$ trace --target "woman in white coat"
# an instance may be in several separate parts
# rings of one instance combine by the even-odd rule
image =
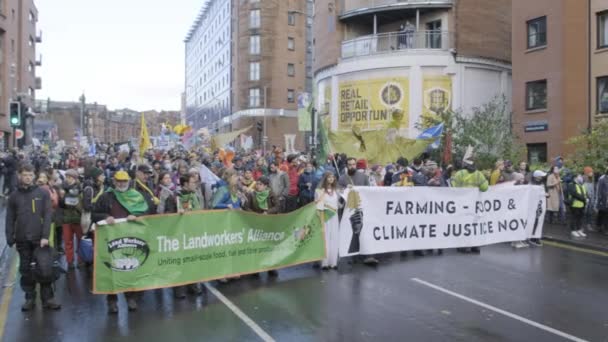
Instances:
[[[331,172],[325,172],[321,181],[315,193],[315,200],[317,207],[317,209],[323,211],[328,210],[332,212],[333,216],[328,220],[326,215],[324,224],[326,248],[326,258],[322,261],[321,266],[323,270],[327,270],[330,268],[337,268],[338,260],[339,232],[339,223],[338,214],[339,196],[337,192],[337,183],[335,175]]]

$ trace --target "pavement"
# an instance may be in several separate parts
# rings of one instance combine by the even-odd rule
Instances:
[[[596,232],[585,230],[586,238],[574,238],[570,235],[571,231],[569,227],[565,224],[545,224],[543,228],[543,239],[557,242],[573,246],[592,249],[600,251],[608,252],[608,235]]]
[[[505,244],[483,247],[480,255],[460,254],[448,249],[443,256],[402,257],[398,254],[386,254],[377,268],[342,262],[338,271],[322,271],[306,265],[280,270],[278,278],[248,277],[222,285],[213,282],[208,284],[202,296],[175,301],[169,289],[143,292],[138,312],[128,312],[123,297],[119,301],[120,314],[112,316],[106,314],[105,297],[90,294],[91,272],[86,269],[78,269],[61,278],[56,285],[56,297],[64,306],[59,312],[44,312],[38,307],[31,313],[22,313],[23,294],[13,279],[14,273],[4,282],[7,292],[0,302],[0,335],[3,341],[263,341],[588,341],[608,341],[608,253],[547,242],[543,247],[516,250]],[[12,266],[15,259],[13,254],[10,258]]]

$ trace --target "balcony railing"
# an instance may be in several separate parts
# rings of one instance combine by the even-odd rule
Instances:
[[[407,8],[443,8],[450,7],[454,4],[454,0],[340,0],[340,17],[348,17],[368,13]]]
[[[453,36],[452,32],[446,31],[419,31],[410,33],[402,32],[393,32],[364,36],[342,42],[342,58],[347,58],[372,55],[407,51],[410,50],[448,50],[453,47]]]

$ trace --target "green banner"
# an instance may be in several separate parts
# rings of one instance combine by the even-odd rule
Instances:
[[[196,212],[192,213],[143,217],[135,221],[118,223],[108,226],[100,226],[96,229],[93,292],[97,294],[108,294],[170,287],[265,271],[321,260],[325,257],[325,241],[321,216],[313,203],[289,214],[265,215],[233,210]]]

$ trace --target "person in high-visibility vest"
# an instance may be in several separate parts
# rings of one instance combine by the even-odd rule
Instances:
[[[571,215],[571,236],[575,238],[583,238],[587,236],[583,231],[582,227],[585,208],[587,201],[587,191],[584,185],[584,181],[583,176],[579,174],[576,177],[573,182],[568,183],[566,195],[566,204],[569,204]]]
[[[489,185],[488,181],[485,177],[481,172],[477,170],[473,158],[465,158],[463,161],[463,169],[457,172],[453,177],[451,183],[452,187],[461,188],[478,188],[480,192],[485,192],[489,189]],[[469,248],[472,253],[480,253],[480,247],[474,247]],[[457,248],[457,251],[461,253],[467,253],[469,249],[465,248]]]

